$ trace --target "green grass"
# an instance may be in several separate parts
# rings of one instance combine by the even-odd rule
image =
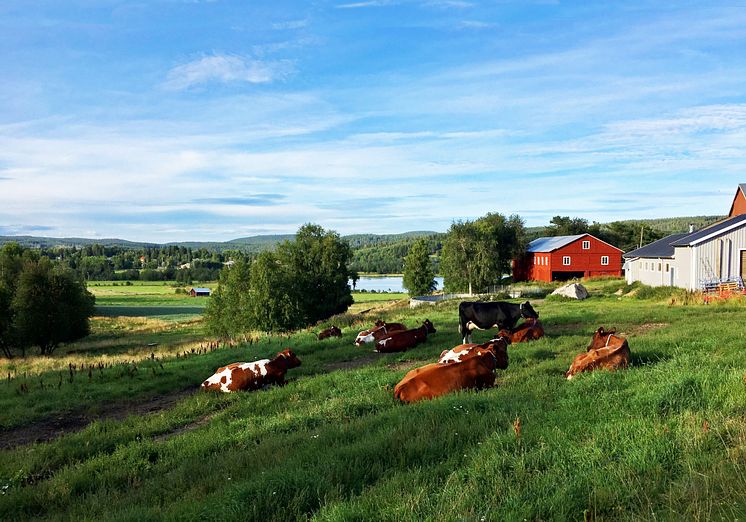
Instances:
[[[146,362],[131,376],[116,368],[63,385],[60,392],[36,389],[18,396],[13,385],[0,384],[0,409],[13,425],[56,412],[85,407],[94,410],[109,401],[168,393],[199,382],[224,363],[270,356],[284,346],[292,346],[304,363],[290,372],[290,384],[261,392],[220,395],[198,392],[164,412],[117,421],[96,422],[84,431],[49,442],[0,452],[0,519],[12,520],[36,517],[69,520],[241,519],[250,520],[391,520],[734,519],[746,516],[746,392],[743,324],[746,310],[739,302],[710,306],[668,306],[664,295],[651,299],[595,297],[585,302],[536,302],[548,335],[544,340],[510,347],[510,367],[498,374],[498,385],[491,390],[458,393],[432,401],[403,406],[392,398],[393,387],[410,368],[434,360],[442,350],[459,343],[455,302],[411,310],[392,307],[383,318],[414,325],[428,316],[439,330],[425,344],[402,354],[379,355],[351,344],[360,325],[344,328],[344,338],[318,342],[309,331],[182,359],[164,359],[162,367]],[[626,371],[585,374],[566,382],[564,372],[600,324],[627,334],[633,356],[632,367]],[[488,340],[490,332],[476,332],[475,341]],[[513,429],[520,418],[520,435]]]

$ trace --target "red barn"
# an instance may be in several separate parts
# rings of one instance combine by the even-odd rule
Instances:
[[[622,257],[623,251],[589,234],[570,236],[544,237],[533,240],[528,246],[526,256],[513,262],[513,277],[515,281],[535,280],[549,282],[604,275],[615,276],[622,276]]]

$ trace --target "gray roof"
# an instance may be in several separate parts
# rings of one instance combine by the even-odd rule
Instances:
[[[208,288],[193,288],[194,291],[197,292],[201,293],[206,292],[208,293],[212,291]]]
[[[649,258],[670,258],[674,257],[674,248],[673,243],[691,234],[687,233],[679,233],[670,235],[642,247],[623,254],[624,258],[646,257]]]
[[[738,228],[746,223],[746,214],[728,218],[690,234],[674,243],[674,246],[691,246],[702,242],[706,240],[720,235],[734,228]]]
[[[629,252],[623,255],[624,258],[643,257],[674,257],[674,247],[684,247],[693,246],[717,237],[733,229],[739,228],[746,225],[746,214],[722,220],[692,233],[673,234],[643,247]],[[746,187],[746,183],[741,186]]]
[[[527,248],[527,252],[551,252],[567,245],[589,234],[581,234],[579,235],[567,236],[545,237],[538,238],[530,242]]]

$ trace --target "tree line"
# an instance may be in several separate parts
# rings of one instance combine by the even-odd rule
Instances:
[[[51,354],[60,343],[73,341],[88,335],[90,328],[89,318],[94,314],[95,297],[86,289],[85,283],[76,272],[58,264],[54,265],[49,258],[41,256],[38,251],[24,248],[16,243],[7,243],[0,250],[0,351],[8,358],[18,355],[25,356],[29,348],[38,347],[42,355]]]

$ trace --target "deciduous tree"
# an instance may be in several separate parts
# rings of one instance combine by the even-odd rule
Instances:
[[[413,243],[411,248],[405,259],[404,264],[403,285],[408,291],[410,295],[423,295],[431,293],[437,287],[434,277],[435,276],[428,248],[428,242],[424,239],[418,239]]]

